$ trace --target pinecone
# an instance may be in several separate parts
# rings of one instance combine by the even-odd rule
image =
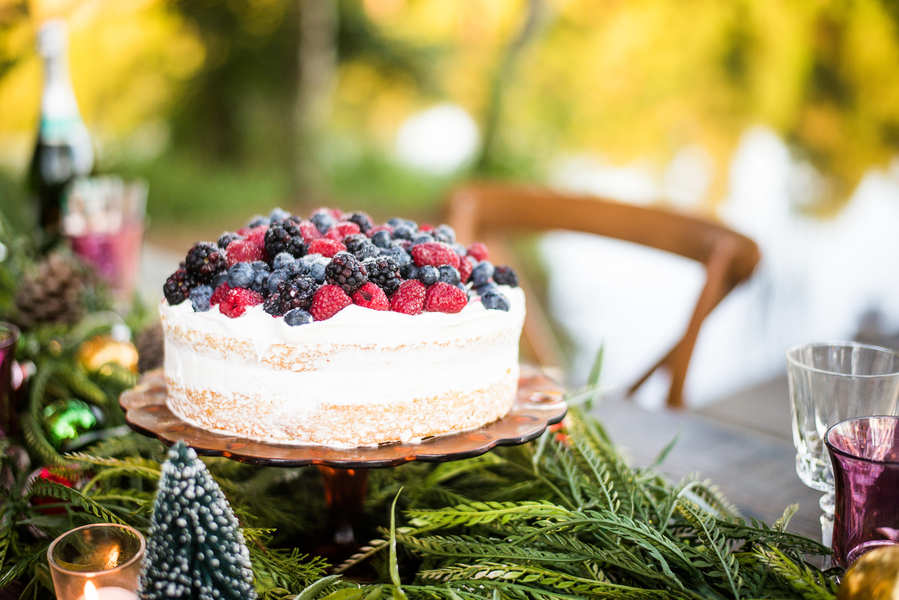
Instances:
[[[74,324],[82,318],[85,312],[86,292],[96,284],[93,274],[78,263],[57,253],[49,255],[36,265],[36,270],[25,275],[16,293],[15,304],[18,311],[16,320],[21,327],[27,328],[43,323]]]
[[[138,352],[138,371],[142,373],[154,369],[162,367],[164,360],[164,334],[162,326],[160,322],[156,322],[142,330],[135,338],[135,346]]]

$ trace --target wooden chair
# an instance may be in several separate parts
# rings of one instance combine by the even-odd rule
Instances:
[[[446,222],[454,228],[460,242],[484,241],[490,247],[493,262],[514,263],[507,242],[510,234],[556,230],[584,232],[635,243],[695,260],[705,267],[706,279],[683,335],[665,355],[628,388],[627,395],[632,395],[657,369],[664,368],[670,373],[671,381],[666,403],[669,408],[684,407],[683,387],[694,346],[703,321],[728,293],[751,275],[760,257],[757,245],[750,239],[722,225],[669,210],[632,205],[592,196],[563,193],[544,188],[502,183],[471,183],[453,190],[448,196]],[[564,357],[545,310],[534,301],[536,296],[523,279],[522,286],[530,300],[522,339],[541,365],[561,366],[565,364]]]

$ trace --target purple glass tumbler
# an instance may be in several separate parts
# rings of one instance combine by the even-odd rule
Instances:
[[[4,435],[18,435],[18,429],[17,406],[13,387],[12,368],[15,356],[15,352],[20,335],[19,329],[14,325],[8,323],[0,322],[0,429]]]
[[[845,420],[831,427],[825,435],[825,441],[832,461],[836,498],[832,544],[834,564],[847,568],[864,553],[879,546],[899,544],[899,416],[871,416]]]

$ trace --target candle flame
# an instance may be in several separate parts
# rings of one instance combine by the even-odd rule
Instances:
[[[117,565],[120,552],[119,546],[115,545],[117,546],[113,546],[106,558],[106,562],[103,570],[109,570],[115,568]]]
[[[83,598],[86,600],[99,600],[99,596],[97,592],[96,588],[92,581],[88,580],[85,585]]]

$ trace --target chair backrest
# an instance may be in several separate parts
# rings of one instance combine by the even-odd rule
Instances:
[[[448,196],[446,222],[452,226],[460,242],[489,241],[492,255],[513,262],[507,249],[503,250],[503,238],[515,232],[561,230],[584,232],[631,242],[692,259],[705,267],[706,279],[683,335],[665,356],[628,388],[628,395],[632,394],[659,368],[666,368],[672,376],[666,406],[673,408],[684,406],[683,389],[690,360],[701,325],[708,314],[732,290],[751,275],[760,257],[758,246],[750,239],[720,224],[665,209],[631,205],[593,196],[570,194],[539,187],[500,183],[470,183],[453,190]],[[523,286],[530,299],[523,336],[538,362],[543,365],[560,366],[565,363],[545,310],[534,302],[534,295],[525,280]]]

